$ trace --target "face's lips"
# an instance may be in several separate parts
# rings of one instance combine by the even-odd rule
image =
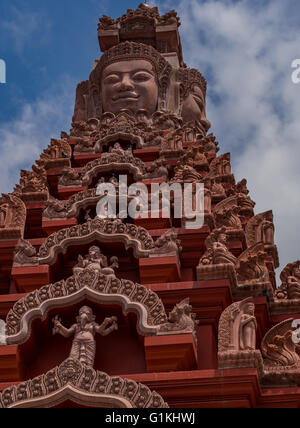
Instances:
[[[140,97],[137,94],[133,93],[125,93],[112,97],[112,101],[127,100],[131,99],[134,100],[136,100]]]

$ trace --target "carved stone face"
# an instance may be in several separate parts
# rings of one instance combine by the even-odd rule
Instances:
[[[83,306],[79,311],[79,315],[78,320],[80,322],[88,321],[89,322],[93,320],[93,313],[92,309],[87,306]]]
[[[100,256],[100,251],[98,247],[91,247],[89,250],[89,254],[90,258],[94,260],[99,258]]]
[[[226,245],[227,241],[227,235],[223,233],[222,233],[219,235],[218,242],[224,245]]]
[[[199,86],[195,85],[194,86],[191,91],[183,103],[182,112],[182,117],[184,122],[196,122],[202,126],[205,135],[211,125],[206,117],[205,104],[205,99],[202,91]]]
[[[103,70],[101,85],[103,111],[108,112],[117,113],[124,109],[130,110],[134,113],[141,109],[146,110],[150,115],[156,111],[158,102],[158,86],[156,82],[154,70],[151,63],[145,60],[136,59],[138,60],[119,61],[109,65]]]
[[[246,305],[244,310],[245,314],[247,314],[253,316],[254,316],[255,311],[255,307],[254,304],[250,303]]]

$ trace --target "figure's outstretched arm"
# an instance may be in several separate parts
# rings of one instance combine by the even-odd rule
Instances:
[[[75,323],[70,329],[68,329],[61,324],[61,319],[57,316],[52,320],[54,325],[54,326],[52,331],[53,335],[59,334],[67,338],[72,336],[75,332],[76,327]]]
[[[95,332],[102,335],[102,336],[106,336],[112,332],[118,329],[117,318],[118,317],[112,317],[110,318],[105,318],[104,322],[100,325],[100,326],[96,324],[95,327]]]

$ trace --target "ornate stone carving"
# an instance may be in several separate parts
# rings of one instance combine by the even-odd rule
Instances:
[[[136,10],[131,9],[127,9],[127,12],[119,18],[118,17],[117,22],[123,23],[129,20],[133,20],[135,18],[139,18],[144,17],[142,18],[159,19],[160,17],[159,12],[157,7],[151,7],[147,4],[141,3]]]
[[[0,200],[0,239],[10,239],[23,238],[24,234],[25,225],[26,219],[26,207],[24,203],[21,199],[16,196],[12,194],[3,194]]]
[[[220,202],[216,205],[213,211],[214,216],[217,227],[221,227],[225,226],[228,228],[236,230],[242,229],[242,223],[240,218],[238,214],[240,213],[240,208],[238,205],[238,201],[236,195],[231,197],[227,198]]]
[[[232,185],[231,189],[227,191],[228,196],[230,196],[236,194],[243,194],[247,196],[249,193],[249,191],[247,187],[247,181],[246,179],[242,179],[241,181],[237,183]]]
[[[40,157],[40,160],[36,162],[38,165],[47,169],[54,168],[65,165],[70,166],[70,160],[72,156],[72,149],[68,141],[64,140],[51,139],[51,142],[47,149],[44,150]]]
[[[196,139],[197,131],[196,127],[192,124],[183,126],[181,118],[173,113],[161,111],[156,111],[151,115],[144,109],[138,109],[135,115],[129,110],[123,110],[119,113],[105,113],[101,115],[100,119],[90,119],[86,122],[73,123],[73,128],[71,134],[76,135],[77,142],[74,153],[76,155],[88,153],[105,153],[117,142],[124,141],[128,144],[137,149],[142,148],[161,147],[161,154],[167,157],[179,157],[183,152],[183,145],[184,141],[191,141],[191,138]],[[209,137],[205,137],[208,141],[202,140],[197,143],[205,151],[216,150],[209,147]],[[93,127],[88,123],[93,120]],[[207,161],[206,163],[205,170],[207,169]],[[216,146],[212,141],[213,147]]]
[[[208,181],[212,184],[211,185],[212,199],[218,202],[219,202],[224,199],[226,199],[226,192],[224,187],[222,184],[220,179],[218,178],[213,179]],[[207,182],[207,179],[204,181]]]
[[[287,319],[276,325],[267,332],[262,341],[261,346],[262,352],[265,359],[264,362],[266,368],[290,369],[297,368],[299,371],[300,363],[300,346],[294,343],[292,336],[293,332],[291,325],[293,319]]]
[[[174,172],[175,172],[174,176],[171,181],[171,183],[174,182],[185,183],[183,182],[190,183],[202,182],[202,174],[198,173],[194,166],[194,161],[192,157],[188,156],[189,157],[182,157],[178,162]]]
[[[65,167],[63,170],[58,182],[59,186],[70,187],[82,186],[82,182],[80,178],[80,174],[70,167]]]
[[[265,263],[266,255],[263,244],[259,243],[244,251],[238,258],[236,266],[238,281],[242,283],[261,282],[269,282],[269,277],[268,270]]]
[[[226,228],[224,227],[219,229],[215,229],[208,237],[205,242],[206,247],[206,251],[200,260],[199,265],[206,265],[229,264],[235,266],[237,260],[235,256],[229,251],[226,245],[228,237],[226,232]]]
[[[175,10],[171,10],[171,11],[158,18],[158,24],[163,26],[166,25],[172,25],[176,24],[179,28],[180,24],[180,19]]]
[[[201,143],[206,153],[217,153],[219,150],[219,144],[215,137],[212,133],[208,135],[203,137],[198,140],[197,139],[197,143]]]
[[[178,236],[175,230],[175,228],[171,228],[173,229],[168,230],[155,241],[155,246],[154,248],[150,250],[150,257],[165,256],[170,256],[175,255],[179,257],[181,250],[182,252],[181,242],[182,241],[178,240]]]
[[[73,274],[78,274],[83,272],[87,269],[89,270],[93,270],[103,275],[108,276],[112,279],[116,279],[115,273],[115,269],[118,268],[118,258],[114,256],[110,260],[111,266],[108,266],[108,261],[106,256],[101,252],[100,248],[96,246],[90,247],[88,255],[84,259],[80,254],[78,258],[78,263],[73,269]]]
[[[31,245],[29,241],[22,239],[21,240],[17,247],[16,246],[16,250],[14,258],[14,265],[15,267],[24,266],[35,266],[39,264],[39,262],[36,249]]]
[[[238,194],[229,197],[223,200],[216,205],[213,212],[214,214],[217,227],[225,226],[232,229],[242,229],[242,219],[253,217],[253,210],[255,203],[247,196],[243,194]]]
[[[209,169],[209,164],[207,158],[204,154],[205,150],[201,142],[202,141],[198,141],[192,145],[189,149],[187,153],[188,154],[192,157],[194,161],[194,165],[197,171],[205,171]]]
[[[245,229],[247,242],[248,246],[252,246],[259,242],[263,242],[266,245],[274,245],[274,232],[273,215],[272,211],[268,211],[263,213],[258,214],[251,218],[248,222]]]
[[[227,176],[231,176],[230,154],[231,153],[226,153],[213,159],[211,163],[210,164],[209,172],[208,176],[211,178],[220,177],[220,176],[225,178]]]
[[[257,322],[254,313],[255,307],[252,298],[248,298],[242,301],[234,303],[227,308],[222,314],[219,321],[218,340],[218,347],[219,353],[230,351],[248,351],[255,350],[256,346],[256,334]]]
[[[48,200],[48,193],[47,176],[46,171],[43,167],[39,167],[35,165],[32,166],[32,171],[21,170],[20,184],[15,187],[13,194],[21,198],[26,201],[29,200]]]
[[[168,164],[167,160],[163,157],[162,157],[153,162],[147,169],[147,173],[146,178],[149,179],[161,179],[167,181],[168,181],[169,175],[169,171]]]
[[[79,311],[79,315],[76,319],[76,324],[73,325],[68,329],[63,326],[59,317],[57,315],[53,320],[54,327],[53,330],[53,335],[59,334],[65,337],[70,337],[74,335],[73,342],[69,358],[74,360],[78,360],[83,365],[87,367],[93,367],[96,351],[96,346],[95,335],[98,334],[105,336],[118,329],[117,319],[116,317],[106,318],[100,326],[95,321],[95,317],[91,308],[87,306],[83,306]]]
[[[64,218],[78,218],[81,210],[85,210],[89,207],[96,206],[99,201],[103,196],[97,195],[97,187],[89,189],[77,193],[73,195],[66,201],[61,201],[54,198],[50,197],[50,199],[45,203],[46,207],[43,212],[43,221],[56,220]],[[108,181],[116,186],[116,195],[118,195],[118,186],[119,182],[115,177],[111,177]],[[134,199],[134,196],[128,196],[128,201]],[[90,220],[87,215],[85,218],[86,221]]]
[[[61,201],[56,199],[56,198],[51,197],[47,200],[45,204],[45,208],[43,214],[43,218],[46,219],[60,219],[68,217],[65,201]]]
[[[115,20],[109,17],[110,16],[103,15],[99,20],[98,30],[108,30],[112,29],[117,28],[116,25],[116,20]]]
[[[189,303],[189,298],[186,298],[174,307],[174,308],[169,314],[168,322],[160,325],[159,332],[162,333],[170,332],[179,334],[180,333],[185,333],[190,332],[196,334],[196,327],[198,323],[196,320],[196,314],[192,313],[192,307]]]
[[[163,304],[157,295],[146,287],[128,280],[120,280],[88,268],[81,272],[78,272],[73,276],[67,279],[41,288],[19,300],[8,314],[6,320],[7,344],[20,344],[25,342],[28,338],[30,334],[30,326],[32,321],[37,318],[45,318],[49,311],[58,307],[76,304],[86,298],[101,303],[119,304],[122,308],[124,314],[134,312],[138,315],[137,329],[142,336],[157,335],[160,325],[166,323],[167,318]]]
[[[17,386],[12,386],[3,391],[0,395],[0,407],[7,408],[50,408],[62,403],[67,400],[71,400],[84,406],[92,407],[135,408],[164,408],[168,407],[161,396],[155,392],[150,391],[148,387],[142,384],[137,383],[131,380],[118,377],[111,377],[105,373],[96,371],[92,368],[73,359],[68,359],[59,366],[51,370],[47,373],[34,379],[24,382]]]
[[[101,157],[90,162],[84,167],[81,173],[81,181],[82,185],[90,185],[93,179],[94,178],[101,173],[117,170],[121,172],[131,172],[136,180],[141,180],[146,172],[145,164],[139,159],[134,157],[131,150],[123,150],[121,146],[117,142],[109,153],[104,153]]]
[[[93,220],[90,220],[83,224],[64,229],[54,233],[47,238],[44,244],[41,245],[37,257],[34,248],[26,241],[23,242],[16,254],[14,262],[15,267],[19,266],[41,264],[47,264],[52,265],[56,260],[59,253],[66,251],[68,247],[77,243],[86,244],[95,241],[95,239],[112,242],[123,242],[126,248],[133,248],[135,256],[140,258],[145,257],[149,257],[150,253],[159,254],[170,251],[175,252],[176,242],[173,231],[165,238],[161,237],[160,241],[155,246],[153,240],[146,229],[137,226],[133,224],[125,224],[119,219],[113,220],[101,219],[97,217]]]
[[[84,138],[78,138],[78,141],[74,148],[74,156],[80,155],[83,154],[88,154],[93,153],[95,152],[94,148],[95,144],[94,141],[87,137],[82,137]]]
[[[245,230],[247,245],[248,247],[252,246],[256,243],[263,242],[265,250],[269,257],[273,258],[274,266],[275,268],[279,267],[279,261],[277,248],[274,242],[274,232],[275,230],[273,222],[273,215],[272,211],[268,211],[263,213],[258,214],[248,220]]]
[[[280,278],[282,282],[281,286],[275,291],[276,299],[289,299],[293,300],[296,299],[300,299],[300,262],[299,260],[295,262],[290,263],[283,269],[280,275]]]
[[[180,114],[182,117],[184,123],[194,123],[197,128],[197,134],[202,137],[205,136],[211,125],[210,124],[206,117],[205,105],[206,91],[207,84],[205,79],[196,69],[181,68],[177,70],[176,76],[180,84]]]

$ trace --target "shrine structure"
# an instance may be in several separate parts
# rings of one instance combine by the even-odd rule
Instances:
[[[12,193],[3,195],[0,204],[0,407],[134,407],[169,408],[188,407],[300,407],[300,351],[293,321],[300,318],[300,261],[288,264],[281,273],[282,285],[276,286],[275,269],[279,266],[272,212],[256,213],[244,179],[237,184],[231,170],[229,153],[221,154],[215,136],[209,133],[210,124],[206,117],[206,80],[197,70],[188,68],[183,61],[179,30],[180,22],[175,10],[161,16],[157,8],[142,4],[135,10],[130,10],[117,20],[104,16],[100,19],[98,34],[102,56],[95,62],[88,80],[80,83],[77,88],[74,116],[70,133],[62,132],[60,139],[53,139],[30,171],[21,171],[20,182]],[[129,184],[142,183],[150,189],[152,183],[203,183],[205,188],[204,203],[204,225],[198,229],[187,229],[186,218],[176,218],[172,210],[169,218],[144,216],[124,217],[119,211],[116,219],[101,218],[95,213],[99,198],[97,187],[99,183],[111,183],[118,187],[119,175],[126,175]],[[128,196],[128,203],[137,201],[134,196]]]

